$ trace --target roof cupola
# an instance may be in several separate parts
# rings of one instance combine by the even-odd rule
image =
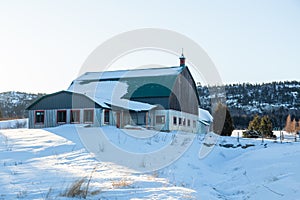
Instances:
[[[182,51],[182,53],[180,57],[179,56],[180,62],[180,66],[183,67],[185,66],[185,61],[186,57],[185,59],[183,52],[183,48]]]

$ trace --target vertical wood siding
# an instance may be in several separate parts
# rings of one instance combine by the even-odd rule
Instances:
[[[199,102],[198,94],[196,89],[194,81],[188,69],[186,67],[178,76],[173,87],[171,96],[170,97],[170,108],[174,110],[185,112],[196,115],[198,116],[198,112]]]

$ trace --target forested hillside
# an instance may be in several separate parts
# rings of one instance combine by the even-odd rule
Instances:
[[[284,82],[277,82],[258,84],[242,83],[244,84],[235,84],[225,85],[223,92],[218,93],[218,97],[226,97],[225,101],[231,113],[236,128],[243,128],[247,127],[249,122],[255,114],[262,115],[268,115],[272,119],[273,127],[282,129],[284,127],[287,115],[291,114],[292,118],[296,117],[297,120],[300,116],[300,82],[294,81],[288,81]],[[215,96],[211,95],[209,91],[214,91],[222,88],[215,86],[211,87],[203,86],[198,86],[198,90],[201,102],[201,106],[205,109],[211,110],[211,101],[214,100]]]
[[[210,87],[198,85],[198,91],[201,103],[201,107],[210,111],[211,111],[211,102],[221,97],[226,103],[229,109],[234,122],[235,128],[246,128],[249,122],[255,114],[262,115],[267,115],[271,118],[274,128],[282,129],[284,127],[288,114],[291,114],[292,118],[300,119],[300,82],[294,81],[287,81],[283,82],[277,82],[258,84],[242,83],[244,84],[231,84],[220,87],[221,86],[212,86]],[[31,94],[20,92],[6,92],[4,93],[0,93],[0,110],[3,118],[19,118],[28,117],[25,108],[38,98],[45,94]],[[211,95],[209,91],[220,91],[215,95]]]

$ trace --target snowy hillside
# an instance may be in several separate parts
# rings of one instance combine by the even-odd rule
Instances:
[[[243,128],[247,127],[249,122],[255,114],[268,115],[271,117],[273,123],[273,127],[283,129],[287,115],[290,114],[297,117],[300,116],[300,82],[294,81],[286,81],[284,82],[277,82],[258,84],[243,83],[241,84],[231,84],[223,86],[224,90],[219,94],[219,97],[226,97],[226,103],[232,115],[236,128]],[[32,94],[20,92],[5,92],[0,94],[0,110],[4,118],[20,118],[27,117],[27,113],[23,110],[38,98],[45,94]],[[220,87],[216,86],[211,87],[203,86],[198,86],[198,91],[201,103],[201,108],[208,110],[210,110],[212,97],[210,94],[210,90],[219,91]]]
[[[300,173],[298,173],[300,166],[298,159],[300,155],[300,143],[293,143],[286,140],[283,144],[268,140],[263,146],[260,140],[241,139],[239,144],[236,138],[226,137],[218,137],[216,146],[209,141],[216,135],[198,135],[184,154],[178,160],[166,167],[159,170],[147,173],[143,173],[109,162],[99,162],[84,149],[73,125],[42,130],[38,129],[26,129],[0,130],[0,199],[73,199],[64,197],[68,188],[70,189],[71,184],[81,179],[83,188],[89,181],[87,199],[237,199],[299,199],[300,193]],[[120,148],[128,147],[132,152],[141,148],[146,151],[163,145],[165,141],[172,140],[172,133],[159,133],[155,137],[142,139],[123,134],[119,129],[107,126],[100,128],[109,133],[109,140],[116,144],[120,144]],[[211,153],[203,158],[199,159],[199,152],[207,147],[213,147]],[[131,134],[139,134],[141,130],[131,130]]]
[[[44,95],[45,94],[35,94],[20,92],[10,91],[12,92],[6,92],[0,93],[0,109],[3,118],[22,118],[27,117],[26,115],[25,108],[38,98]]]
[[[257,84],[244,83],[238,84],[230,84],[223,87],[215,86],[210,87],[204,86],[199,86],[198,91],[200,98],[202,108],[210,110],[211,106],[210,104],[214,96],[210,96],[209,91],[220,91],[219,96],[226,97],[225,101],[231,113],[236,127],[243,128],[248,127],[249,122],[255,114],[264,115],[268,115],[272,119],[273,127],[282,129],[285,125],[286,117],[290,114],[298,119],[300,115],[300,82],[294,81],[287,81],[283,82],[277,82]]]

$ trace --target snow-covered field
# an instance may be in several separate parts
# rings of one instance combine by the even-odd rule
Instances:
[[[0,199],[72,199],[64,196],[72,184],[83,178],[83,189],[89,183],[88,188],[87,199],[218,199],[300,199],[300,143],[291,142],[287,140],[283,143],[266,140],[263,145],[260,140],[242,139],[238,142],[236,137],[218,137],[217,144],[213,145],[202,135],[198,135],[190,146],[180,158],[173,163],[161,169],[146,173],[142,173],[113,163],[97,161],[94,156],[85,150],[73,124],[47,129],[16,129],[0,130]],[[142,140],[143,151],[154,147],[160,147],[161,143],[173,139],[172,133],[160,133],[151,140],[138,138],[134,139],[128,135],[119,135],[123,133],[118,129],[109,126],[103,128],[112,135],[108,139],[116,143],[121,143],[123,147],[127,146],[132,150],[140,148]],[[209,146],[213,147],[211,153],[200,160],[199,155],[200,149]],[[130,130],[131,134],[138,133],[145,130]]]

